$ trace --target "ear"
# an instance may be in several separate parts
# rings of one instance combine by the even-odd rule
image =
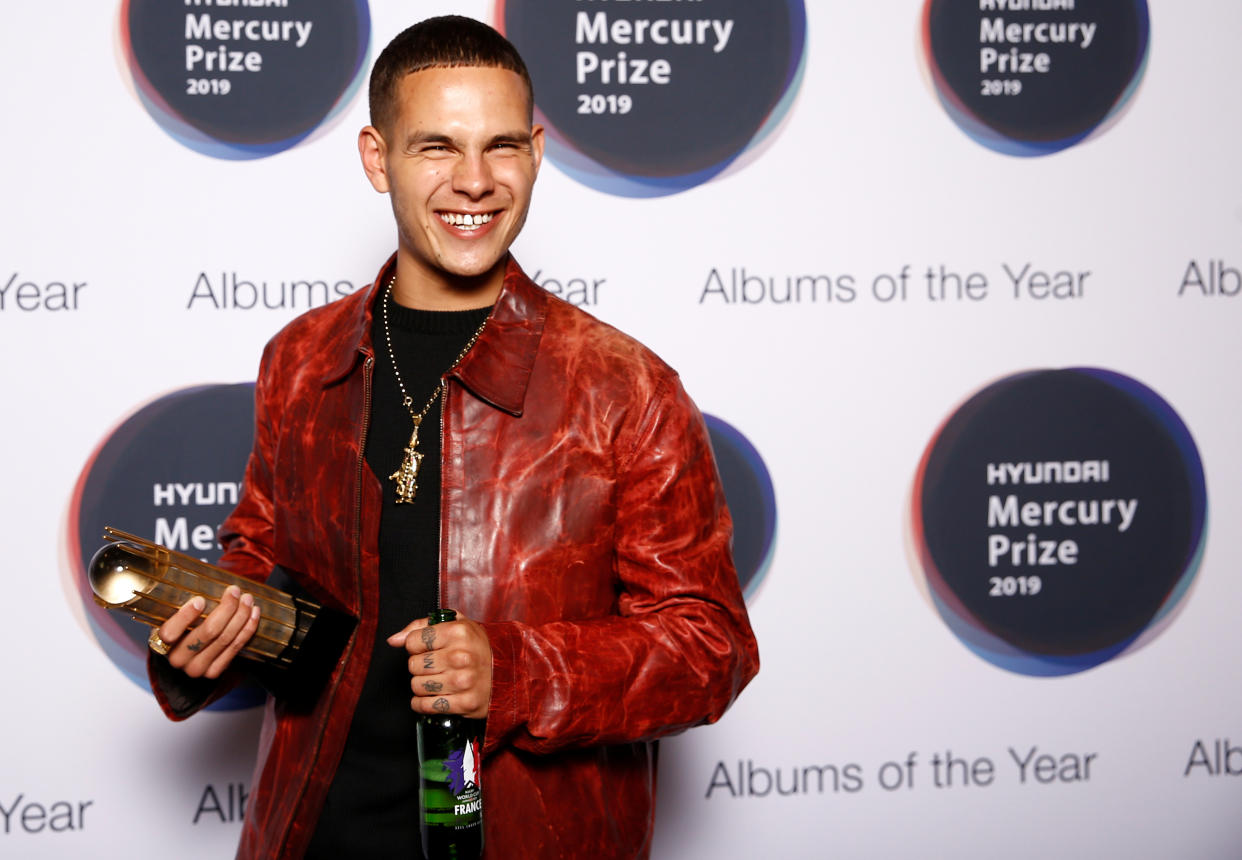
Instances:
[[[537,176],[542,160],[545,146],[544,126],[536,124],[532,127],[531,138],[532,150],[535,162],[535,171]]]
[[[375,127],[368,125],[359,131],[358,140],[358,149],[364,171],[374,189],[380,193],[387,193],[390,189],[386,167],[386,157],[387,145],[381,133]]]

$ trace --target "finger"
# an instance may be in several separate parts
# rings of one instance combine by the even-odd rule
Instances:
[[[169,661],[175,667],[185,669],[195,656],[209,646],[229,623],[240,604],[241,590],[236,586],[229,586],[221,597],[218,605],[197,625],[180,638],[169,655]],[[200,670],[205,668],[207,664],[202,664]]]
[[[452,695],[469,694],[472,702],[482,696],[486,696],[490,688],[490,676],[463,660],[454,662],[465,664],[467,668],[447,669],[431,674],[413,674],[410,679],[410,687],[415,696],[424,697],[432,697],[440,695]]]
[[[399,647],[403,647],[409,634],[415,630],[428,626],[428,618],[424,618],[416,619],[408,624],[398,632],[388,637],[386,641],[390,646]]]
[[[449,696],[425,697],[413,697],[410,707],[417,713],[428,715],[463,713],[455,708],[454,703],[456,696]]]
[[[206,605],[206,600],[200,594],[190,599],[184,604],[159,627],[159,637],[170,646],[174,646],[190,625],[199,617]]]
[[[445,647],[448,640],[444,623],[433,625],[429,624],[412,632],[406,637],[405,644],[407,652],[414,656]]]
[[[186,670],[196,675],[204,674],[216,659],[232,642],[250,620],[254,605],[253,596],[244,593],[237,601],[232,615],[225,619],[224,627],[217,632],[211,639],[203,639],[201,648],[197,649]],[[197,630],[189,634],[188,638],[194,638]]]
[[[445,652],[438,651],[431,654],[416,655],[410,659],[422,665],[425,657],[432,657],[433,669],[411,672],[411,686],[414,691],[422,695],[444,691],[454,693],[469,690],[482,679],[482,674],[467,653],[459,651]],[[424,685],[429,682],[435,682],[441,686],[423,693]]]
[[[260,607],[251,605],[249,618],[245,622],[240,630],[213,661],[204,674],[209,678],[218,678],[256,632],[260,619]],[[244,604],[248,594],[242,598]]]
[[[412,676],[426,676],[442,673],[448,673],[456,670],[459,675],[473,677],[479,674],[484,663],[469,649],[453,642],[440,631],[436,637],[434,650],[411,654],[408,663],[408,670]]]
[[[411,655],[408,661],[408,669],[411,675],[418,676],[438,673],[443,668],[437,664],[437,654],[433,652],[423,652],[423,653]]]
[[[411,689],[415,695],[424,697],[444,694],[458,691],[446,689],[447,679],[444,675],[433,677],[416,677],[411,679]]]
[[[458,714],[481,720],[486,716],[488,703],[485,697],[474,691],[459,693],[447,693],[435,696],[415,696],[411,701],[411,709],[417,713],[429,715],[446,714]]]

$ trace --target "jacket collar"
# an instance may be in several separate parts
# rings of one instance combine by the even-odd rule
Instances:
[[[447,373],[481,399],[498,408],[519,417],[523,412],[526,393],[547,316],[549,295],[530,280],[510,254],[508,259],[502,288],[481,336],[461,362]],[[325,355],[332,356],[325,384],[337,383],[355,368],[360,359],[373,357],[371,334],[374,308],[394,270],[396,253],[383,265],[372,286],[345,300],[344,317],[325,342]]]

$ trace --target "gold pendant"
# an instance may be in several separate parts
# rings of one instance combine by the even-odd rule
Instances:
[[[404,451],[404,456],[399,469],[388,478],[396,482],[396,504],[410,503],[414,501],[417,490],[416,480],[419,468],[424,456],[416,450],[418,441],[418,432],[421,421],[421,417],[414,417],[414,428],[408,444]]]

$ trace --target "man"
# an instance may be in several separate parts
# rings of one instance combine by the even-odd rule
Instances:
[[[641,857],[650,851],[657,738],[718,718],[757,670],[758,658],[729,551],[731,529],[704,425],[673,371],[638,343],[534,286],[507,252],[525,220],[544,147],[527,71],[513,47],[493,30],[467,18],[425,20],[396,37],[375,63],[370,89],[372,123],[358,135],[362,165],[374,189],[391,197],[399,246],[370,289],[302,315],[268,343],[256,387],[256,437],[239,506],[222,526],[223,565],[254,579],[277,576],[357,621],[330,679],[308,704],[278,696],[269,700],[239,857],[418,856],[417,782],[412,713],[448,712],[486,720],[482,762],[486,855],[499,858]],[[234,590],[203,620],[201,602],[188,604],[158,630],[170,653],[150,658],[154,688],[168,715],[183,719],[219,693],[259,619],[249,597]],[[438,605],[456,608],[459,620],[426,631],[426,613]]]

